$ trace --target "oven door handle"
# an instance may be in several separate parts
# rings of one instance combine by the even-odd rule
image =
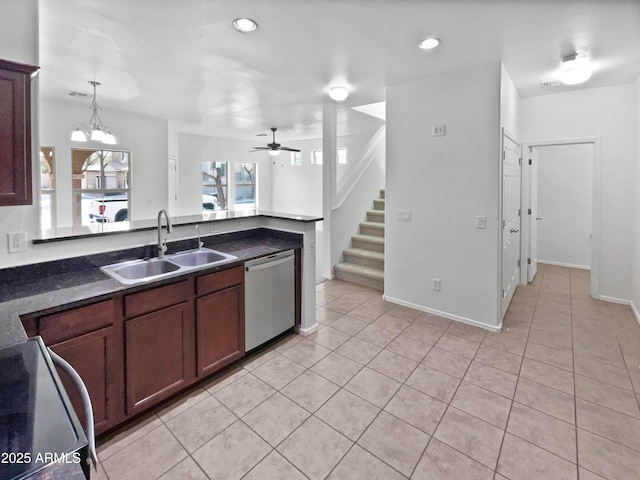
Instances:
[[[80,393],[85,410],[85,415],[88,443],[89,441],[89,454],[95,470],[97,470],[97,457],[95,444],[94,421],[92,406],[87,388],[79,375],[73,367],[65,360],[48,347],[46,347],[54,363],[56,364],[69,375],[76,385]]]

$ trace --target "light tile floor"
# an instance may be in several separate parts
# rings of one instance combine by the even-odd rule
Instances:
[[[99,447],[101,467],[97,478],[114,480],[299,479],[529,479],[640,479],[640,329],[629,307],[590,299],[588,272],[542,265],[534,283],[517,289],[501,333],[493,333],[382,301],[380,292],[338,281],[327,281],[317,286],[319,331],[306,339],[294,334],[150,414]]]

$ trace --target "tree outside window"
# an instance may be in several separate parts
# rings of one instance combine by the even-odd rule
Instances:
[[[41,146],[40,151],[40,224],[42,231],[54,228],[54,203],[55,199],[54,192],[54,176],[55,154],[54,147]]]
[[[202,181],[203,211],[218,209],[227,210],[227,172],[228,166],[227,162],[219,162],[204,160],[202,163]]]
[[[235,204],[250,207],[257,207],[256,194],[257,163],[234,163],[235,185]]]
[[[130,217],[130,190],[131,186],[130,177],[131,153],[122,151],[72,149],[73,225],[86,225],[94,223],[106,223],[127,221]]]

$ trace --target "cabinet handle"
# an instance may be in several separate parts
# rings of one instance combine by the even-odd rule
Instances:
[[[75,370],[68,362],[54,352],[51,348],[47,347],[47,349],[54,363],[55,363],[70,376],[76,385],[80,393],[85,409],[85,417],[87,428],[86,434],[89,442],[89,454],[95,470],[97,471],[97,457],[95,444],[94,421],[92,406],[87,389],[78,373]]]

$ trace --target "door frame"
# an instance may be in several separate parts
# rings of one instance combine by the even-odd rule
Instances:
[[[601,235],[600,226],[601,204],[601,137],[582,137],[576,138],[540,141],[531,141],[523,142],[523,155],[522,182],[522,211],[527,212],[531,205],[530,170],[528,164],[530,148],[550,146],[585,144],[593,144],[592,207],[591,269],[590,282],[590,290],[592,298],[599,298],[600,290],[600,241]],[[521,258],[528,258],[531,233],[528,222],[522,222]],[[526,269],[521,269],[521,284],[527,285]]]
[[[520,284],[522,281],[522,264],[522,222],[523,201],[522,192],[522,183],[524,159],[523,154],[524,143],[504,127],[501,130],[500,142],[499,181],[499,209],[498,234],[499,244],[498,251],[500,252],[498,256],[498,288],[497,303],[498,323],[501,327],[505,315],[508,308],[503,310],[503,254],[503,225],[504,217],[503,213],[504,207],[504,197],[503,178],[504,174],[503,167],[504,163],[503,154],[505,147],[505,136],[520,146],[520,177],[521,181],[520,190],[520,208],[521,212],[520,219]]]

